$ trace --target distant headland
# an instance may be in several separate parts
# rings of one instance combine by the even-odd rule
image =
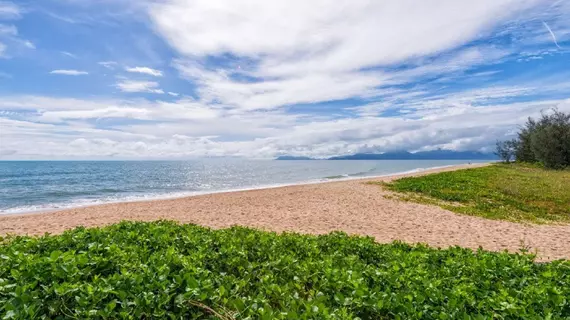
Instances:
[[[314,158],[303,156],[294,156],[286,155],[277,157],[275,160],[498,160],[498,157],[492,153],[486,153],[475,151],[464,151],[442,150],[434,150],[432,151],[411,152],[405,151],[389,152],[374,154],[376,153],[358,153],[350,155],[338,156],[321,159]]]

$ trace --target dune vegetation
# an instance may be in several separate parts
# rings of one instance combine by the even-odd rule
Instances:
[[[292,234],[277,234],[239,227],[217,230],[163,221],[154,223],[126,222],[102,228],[78,228],[59,235],[37,237],[17,236],[3,239],[0,248],[0,316],[4,319],[323,319],[554,319],[570,317],[570,261],[535,263],[533,255],[475,251],[462,248],[436,249],[421,245],[413,246],[401,243],[378,244],[371,238],[351,236],[341,233],[317,236]],[[504,170],[501,166],[489,170]]]
[[[419,202],[434,204],[458,213],[479,216],[487,218],[523,222],[541,223],[566,222],[570,221],[570,170],[547,170],[537,165],[521,164],[495,164],[485,167],[454,171],[400,179],[384,185],[390,190],[398,192],[403,199]]]

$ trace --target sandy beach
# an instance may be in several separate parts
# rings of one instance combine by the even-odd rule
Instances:
[[[346,181],[341,181],[195,196],[175,199],[108,204],[50,212],[0,216],[0,234],[20,234],[39,235],[45,233],[59,233],[78,226],[93,227],[111,224],[126,220],[148,221],[165,219],[217,228],[239,225],[280,232],[289,231],[318,234],[339,230],[352,234],[368,235],[383,243],[399,240],[411,243],[425,243],[437,247],[459,246],[477,249],[519,251],[523,245],[537,251],[540,260],[550,260],[570,257],[570,225],[528,225],[455,214],[438,207],[401,201],[385,196],[391,194],[379,186],[365,183],[369,181],[388,181],[402,176],[419,175],[480,166],[485,164],[472,164],[429,170],[417,173]]]

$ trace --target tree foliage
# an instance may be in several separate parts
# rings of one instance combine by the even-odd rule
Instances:
[[[520,162],[533,163],[537,161],[531,146],[531,138],[532,134],[535,130],[536,126],[536,121],[529,117],[524,127],[522,127],[518,133],[517,146],[515,153],[515,158]]]
[[[541,119],[537,123],[531,136],[531,147],[536,158],[548,168],[560,169],[570,165],[570,114],[565,114],[555,109],[552,114],[548,115],[543,114]]]
[[[524,126],[520,128],[516,139],[502,142],[497,142],[496,154],[505,162],[510,162],[513,157],[519,162],[540,163],[547,168],[554,169],[562,169],[570,166],[570,114],[566,114],[554,108],[551,113],[543,113],[540,119],[536,120],[531,118],[528,119]]]
[[[501,141],[497,141],[496,146],[496,150],[495,154],[502,160],[507,163],[511,162],[515,156],[517,148],[517,140],[512,139],[514,140]]]

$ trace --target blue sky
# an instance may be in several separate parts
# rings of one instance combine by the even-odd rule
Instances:
[[[254,158],[270,158],[285,154],[321,157],[360,152],[411,151],[443,149],[490,151],[496,140],[510,138],[523,121],[553,107],[570,112],[570,1],[510,0],[457,1],[453,0],[346,1],[162,0],[86,0],[0,1],[0,159],[179,159],[210,156],[234,156]]]

